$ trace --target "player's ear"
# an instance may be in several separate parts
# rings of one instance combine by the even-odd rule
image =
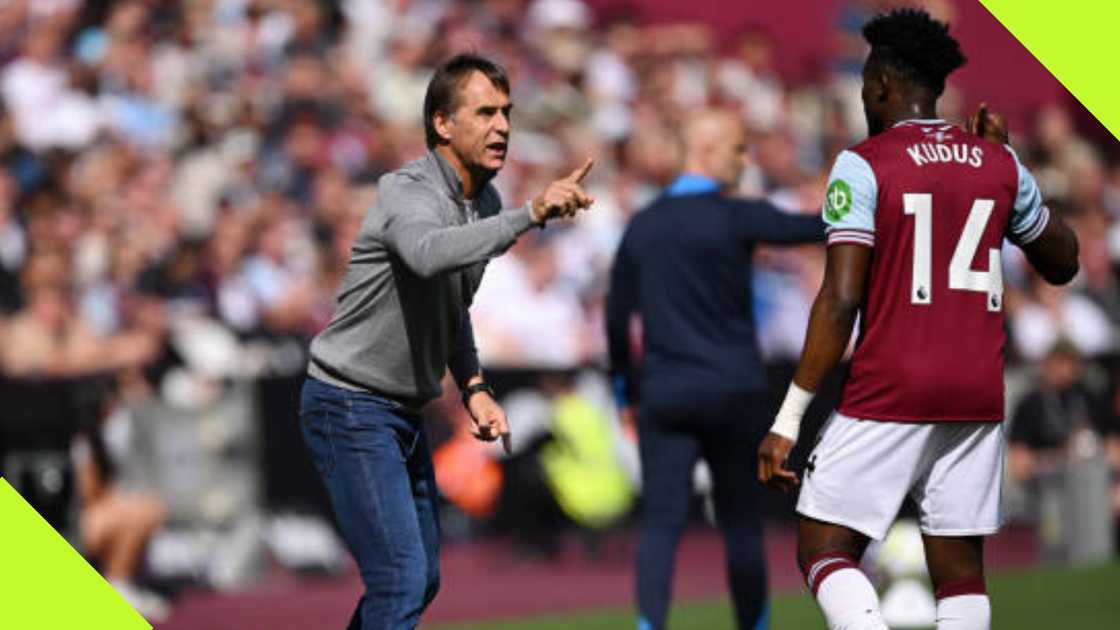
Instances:
[[[875,73],[872,80],[873,90],[873,94],[876,100],[880,102],[888,100],[890,95],[893,90],[893,84],[890,75],[884,71],[880,71]]]
[[[449,142],[451,137],[451,127],[454,123],[454,117],[449,113],[442,111],[436,111],[433,115],[433,126],[436,132],[444,142]]]

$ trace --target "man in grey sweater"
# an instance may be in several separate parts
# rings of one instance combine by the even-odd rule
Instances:
[[[414,628],[439,586],[437,494],[430,454],[420,421],[419,408],[441,394],[441,377],[449,367],[471,416],[471,432],[482,441],[504,440],[508,447],[509,428],[506,416],[481,376],[468,309],[488,260],[509,248],[522,233],[553,218],[570,216],[593,203],[579,183],[592,165],[590,160],[564,179],[557,180],[522,208],[502,210],[500,198],[489,182],[505,163],[510,130],[509,82],[502,68],[475,55],[458,55],[439,68],[429,84],[424,105],[428,154],[380,178],[378,203],[367,214],[356,239],[331,323],[312,341],[309,373],[301,396],[301,428],[317,469],[324,481],[343,534],[358,563],[366,590],[350,621],[351,630],[400,630]]]

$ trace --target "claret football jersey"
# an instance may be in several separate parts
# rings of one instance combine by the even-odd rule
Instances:
[[[993,144],[941,120],[911,120],[899,124],[839,154],[831,172],[823,211],[830,245],[852,244],[873,249],[858,337],[838,411],[853,418],[890,421],[1000,421],[1003,417],[1003,357],[1005,341],[1003,287],[1000,252],[1004,237],[1021,246],[1039,237],[1049,218],[1036,182],[1009,147]]]

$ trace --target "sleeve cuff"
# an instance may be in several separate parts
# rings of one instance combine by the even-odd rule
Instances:
[[[528,204],[517,208],[505,209],[500,213],[503,223],[511,232],[513,240],[534,226]]]
[[[481,373],[481,367],[476,355],[473,355],[468,358],[460,358],[457,364],[451,367],[452,376],[460,390],[464,389],[471,378]]]
[[[1027,230],[1015,236],[1013,240],[1017,245],[1025,245],[1030,243],[1037,239],[1045,229],[1049,222],[1050,216],[1050,212],[1047,206],[1042,205],[1034,222]]]
[[[870,248],[874,248],[874,232],[867,230],[847,228],[839,228],[828,231],[827,236],[827,245],[830,246],[840,244],[851,244],[858,245]]]

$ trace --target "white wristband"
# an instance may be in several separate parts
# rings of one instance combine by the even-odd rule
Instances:
[[[803,416],[812,399],[814,394],[791,382],[785,398],[772,426],[770,431],[788,439],[795,443],[798,439],[799,431]]]

